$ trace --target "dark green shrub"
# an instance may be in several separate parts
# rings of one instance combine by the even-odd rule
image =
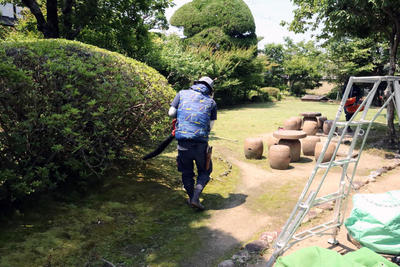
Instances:
[[[267,95],[276,99],[277,100],[281,100],[281,93],[279,88],[271,87],[262,87],[264,88],[260,88],[260,92],[266,93]]]
[[[110,162],[123,156],[123,148],[137,144],[155,136],[167,128],[168,119],[165,115],[174,93],[163,76],[146,65],[118,54],[84,44],[59,39],[50,40],[11,42],[0,43],[0,125],[0,200],[14,200],[35,192],[55,188],[61,181],[88,177],[106,170]]]
[[[330,92],[325,96],[330,99],[335,100],[341,99],[341,92],[340,92],[341,90],[340,86],[338,86],[334,87],[331,91],[330,89]]]
[[[261,102],[267,102],[271,101],[271,100],[267,92],[265,92],[259,89],[255,90],[250,91],[249,96],[249,100],[252,102],[258,103]]]
[[[201,45],[209,44],[217,46],[223,49],[229,49],[233,46],[245,47],[249,47],[257,44],[257,37],[255,31],[255,24],[253,16],[247,4],[242,0],[194,0],[180,7],[173,15],[170,20],[171,25],[179,27],[183,27],[185,36],[187,37],[189,43]]]

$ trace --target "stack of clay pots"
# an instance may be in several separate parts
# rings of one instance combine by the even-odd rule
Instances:
[[[321,114],[322,113],[312,112],[304,112],[306,113],[301,113],[302,116],[304,116],[303,121],[303,125],[302,129],[308,136],[310,135],[314,135],[317,133],[318,129],[318,123],[317,116],[320,116]]]
[[[291,117],[284,121],[283,129],[281,128],[266,138],[266,143],[269,153],[269,161],[271,168],[283,170],[289,168],[290,162],[297,162],[300,158],[300,152],[302,149],[304,156],[315,156],[316,161],[320,156],[323,145],[319,136],[315,136],[318,130],[321,129],[326,135],[329,131],[333,121],[329,120],[325,116],[321,116],[321,113],[313,112],[300,113],[305,118],[295,117]],[[263,154],[264,146],[262,138],[246,138],[244,144],[244,154],[247,159],[261,159]],[[329,161],[332,157],[335,147],[334,143],[329,145],[322,162]],[[302,137],[294,138],[290,135],[301,133]],[[304,138],[300,143],[299,139]]]
[[[279,145],[279,139],[274,137],[271,133],[271,135],[267,137],[267,143],[269,155],[269,161],[271,168],[281,170],[288,169],[290,161],[291,161],[290,149],[288,146],[284,145]],[[298,127],[299,121],[297,120],[289,119],[289,120],[285,122],[285,127]],[[300,122],[301,124],[301,119]]]
[[[278,130],[273,133],[274,137],[279,139],[278,145],[274,145],[270,147],[269,153],[270,153],[269,157],[271,168],[278,169],[287,169],[290,162],[296,162],[300,160],[301,144],[299,139],[307,137],[306,136],[305,132],[297,130]]]

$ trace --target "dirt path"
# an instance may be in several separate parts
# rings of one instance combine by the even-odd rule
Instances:
[[[249,199],[258,197],[251,192],[256,188],[266,182],[266,177],[271,175],[269,173],[253,165],[238,160],[233,156],[227,156],[226,159],[240,168],[241,181],[234,193],[241,194],[248,197],[246,202],[240,205],[235,205],[239,203],[228,203],[234,208],[228,208],[215,211],[211,211],[211,217],[208,229],[212,234],[204,239],[206,243],[205,247],[196,256],[184,265],[186,266],[212,266],[218,258],[233,249],[238,249],[241,245],[263,229],[272,218],[263,214],[253,212],[247,205]],[[218,152],[227,155],[231,155],[232,152],[220,148]],[[277,176],[272,179],[278,179]],[[269,176],[267,180],[271,180]],[[251,221],[251,227],[249,224]]]
[[[328,236],[317,236],[309,238],[303,241],[296,244],[291,248],[285,252],[283,256],[291,253],[299,249],[311,246],[318,246],[324,248],[331,249],[341,254],[345,254],[358,249],[356,245],[351,242],[350,241],[347,236],[347,232],[346,228],[342,225],[337,237],[338,245],[332,245],[327,242],[330,237]],[[395,190],[400,190],[400,168],[396,168],[396,169],[389,171],[383,175],[378,177],[377,182],[372,182],[362,187],[358,190],[352,192],[349,198],[348,206],[345,213],[345,218],[349,217],[353,206],[351,201],[352,197],[355,193],[369,193],[377,194]],[[325,222],[332,218],[333,211],[329,212],[325,212],[317,218],[311,221],[311,223],[308,227],[316,226],[322,222]],[[265,255],[265,259],[268,259],[272,252],[272,250]]]
[[[213,210],[209,211],[211,216],[210,220],[206,233],[203,238],[206,246],[190,259],[183,266],[212,266],[225,259],[223,255],[239,249],[242,246],[253,239],[257,239],[262,232],[276,230],[283,226],[281,222],[286,220],[288,214],[282,214],[279,225],[276,222],[276,218],[273,218],[261,210],[256,210],[250,205],[259,199],[263,194],[263,188],[274,185],[275,186],[284,185],[292,180],[301,185],[296,196],[289,196],[297,199],[313,168],[315,163],[312,157],[302,157],[302,161],[295,163],[291,163],[292,168],[288,170],[264,170],[251,163],[244,162],[240,155],[236,155],[231,151],[223,147],[215,146],[216,151],[229,161],[240,169],[240,182],[234,193],[245,195],[247,196],[246,201],[238,206],[239,203],[229,203],[226,209]],[[369,154],[364,151],[358,166],[355,181],[364,181],[371,172],[393,162],[395,160],[389,160],[381,156]],[[325,194],[333,192],[337,189],[340,176],[339,171],[332,171],[327,177],[321,190],[321,194]],[[388,188],[397,188],[391,184],[398,183],[397,187],[400,188],[400,183],[393,181],[394,174],[385,180],[382,184],[381,190],[386,190],[382,187]],[[362,190],[369,190],[375,193],[376,187],[382,183],[379,182],[362,187]],[[300,242],[294,249],[309,244],[316,244],[314,239],[309,239],[309,241]],[[393,173],[398,172],[400,176],[400,171],[392,171]],[[346,149],[344,145],[340,146]]]

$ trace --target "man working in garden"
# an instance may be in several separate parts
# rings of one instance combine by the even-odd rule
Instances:
[[[348,98],[345,104],[344,109],[346,121],[349,121],[350,119],[358,108],[360,104],[361,100],[361,98],[363,95],[363,91],[358,85],[354,84],[353,84],[348,96]],[[349,79],[348,78],[347,81],[343,88],[342,93],[343,96],[349,81]],[[349,126],[347,130],[350,133],[354,132],[353,131],[350,126]],[[363,110],[363,109],[364,108],[360,109]]]
[[[188,202],[191,206],[204,211],[204,207],[200,202],[199,198],[202,191],[210,179],[210,173],[212,172],[211,153],[211,149],[208,145],[208,136],[213,125],[217,117],[217,107],[215,102],[212,97],[213,93],[213,80],[208,77],[202,77],[197,81],[188,89],[178,92],[171,104],[169,111],[169,116],[177,118],[175,133],[175,137],[178,142],[178,155],[177,159],[178,171],[182,173],[182,181],[189,198]],[[194,179],[194,163],[195,161],[198,173],[196,185]]]

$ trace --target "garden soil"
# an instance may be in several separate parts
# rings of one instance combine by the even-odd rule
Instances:
[[[312,171],[315,165],[314,157],[302,155],[299,162],[291,163],[289,170],[275,170],[263,167],[262,163],[268,165],[268,156],[261,159],[264,163],[246,160],[243,154],[237,154],[225,147],[215,146],[215,151],[240,169],[240,181],[234,194],[241,194],[246,196],[246,201],[239,203],[235,203],[235,198],[223,208],[213,210],[212,206],[208,207],[211,217],[206,232],[202,238],[205,244],[196,254],[185,262],[182,266],[215,266],[220,262],[231,258],[232,254],[242,250],[247,243],[259,239],[263,233],[279,231],[285,223]],[[400,167],[395,168],[377,177],[375,182],[371,182],[370,174],[383,167],[394,166],[400,161],[396,158],[388,159],[384,153],[373,153],[363,150],[354,180],[354,187],[351,194],[358,193],[380,193],[392,190],[400,190]],[[284,254],[288,254],[300,248],[315,245],[327,248],[332,248],[341,253],[345,253],[357,248],[347,240],[347,230],[342,226],[338,236],[339,244],[333,247],[327,242],[328,236],[309,238],[295,245]],[[319,195],[320,196],[337,191],[341,173],[341,169],[331,169],[324,182]],[[277,199],[278,203],[274,203],[273,212],[267,213],[268,208],[261,201],[269,196],[264,192],[270,192],[271,188],[283,191],[286,196]],[[326,210],[309,220],[307,228],[328,220],[334,211]],[[247,266],[264,266],[272,251],[271,247],[257,263],[247,264]],[[347,145],[341,144],[338,155],[346,153]],[[351,210],[351,196],[350,196],[346,213],[347,218]],[[323,174],[318,172],[316,181]],[[259,137],[267,138],[268,134]],[[351,174],[350,166],[347,174]],[[314,188],[319,184],[313,183]],[[292,189],[284,191],[286,187]]]

